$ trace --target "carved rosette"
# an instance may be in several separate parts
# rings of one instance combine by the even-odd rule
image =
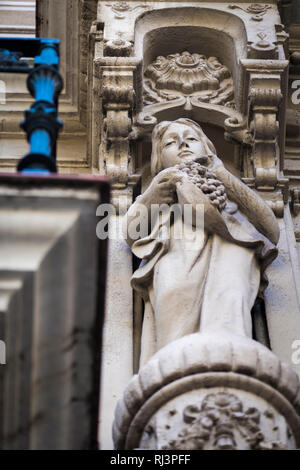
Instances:
[[[118,1],[111,4],[109,3],[105,5],[110,8],[111,8],[114,14],[114,18],[118,20],[123,19],[127,16],[125,15],[138,9],[148,9],[149,7],[146,2],[132,6],[127,2],[123,0],[122,1]]]
[[[199,101],[222,105],[233,100],[233,82],[229,71],[227,67],[220,63],[216,57],[211,57],[207,58],[203,55],[196,53],[190,53],[186,51],[181,54],[177,53],[166,56],[158,56],[153,63],[148,66],[145,72],[144,91],[144,103],[147,105],[164,101],[170,101],[176,99],[181,96],[192,96],[197,97]]]
[[[293,449],[300,446],[300,393],[298,376],[287,364],[283,363],[268,349],[251,339],[240,336],[201,334],[197,333],[182,338],[168,345],[153,356],[150,360],[131,381],[117,407],[113,432],[116,449],[198,450],[203,449]]]

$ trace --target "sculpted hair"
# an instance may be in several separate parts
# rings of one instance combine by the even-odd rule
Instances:
[[[186,118],[181,118],[174,121],[163,121],[156,125],[153,131],[152,136],[152,143],[151,166],[151,172],[154,177],[157,174],[163,169],[162,165],[161,156],[161,141],[165,132],[172,123],[181,124],[191,127],[197,134],[202,142],[205,149],[207,155],[216,154],[216,150],[213,144],[203,131],[200,125],[194,121],[190,119]]]

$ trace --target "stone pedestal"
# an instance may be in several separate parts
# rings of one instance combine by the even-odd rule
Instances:
[[[175,341],[159,351],[132,379],[118,404],[114,426],[114,440],[117,449],[154,449],[165,450],[236,449],[294,449],[300,446],[300,396],[298,376],[288,365],[280,361],[270,350],[258,343],[245,337],[222,334],[205,334],[197,333]]]

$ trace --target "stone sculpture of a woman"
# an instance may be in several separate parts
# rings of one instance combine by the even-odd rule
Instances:
[[[159,123],[153,131],[151,164],[153,180],[147,189],[129,209],[126,220],[127,240],[132,252],[143,261],[132,277],[132,287],[142,294],[145,304],[142,338],[141,364],[145,363],[156,351],[172,341],[191,333],[212,331],[252,336],[251,309],[259,292],[266,287],[265,267],[277,256],[276,246],[279,236],[279,228],[273,212],[257,193],[249,188],[229,172],[218,157],[214,146],[197,123],[188,119],[180,119],[172,122],[167,121]],[[189,204],[194,208],[201,203],[204,209],[204,234],[199,238],[197,230],[183,231],[183,238],[174,237],[175,230],[184,223],[182,218],[172,219],[171,212],[157,219],[157,223],[147,235],[137,239],[130,239],[128,227],[140,214],[141,204],[150,214],[152,204],[166,204],[170,206],[176,202],[180,205]],[[171,218],[170,238],[159,236],[165,224]]]

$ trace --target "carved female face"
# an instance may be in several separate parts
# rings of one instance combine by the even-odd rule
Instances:
[[[162,138],[161,145],[161,160],[163,168],[168,168],[182,162],[182,160],[188,158],[193,159],[205,154],[205,148],[200,137],[192,127],[175,122],[168,127]]]

